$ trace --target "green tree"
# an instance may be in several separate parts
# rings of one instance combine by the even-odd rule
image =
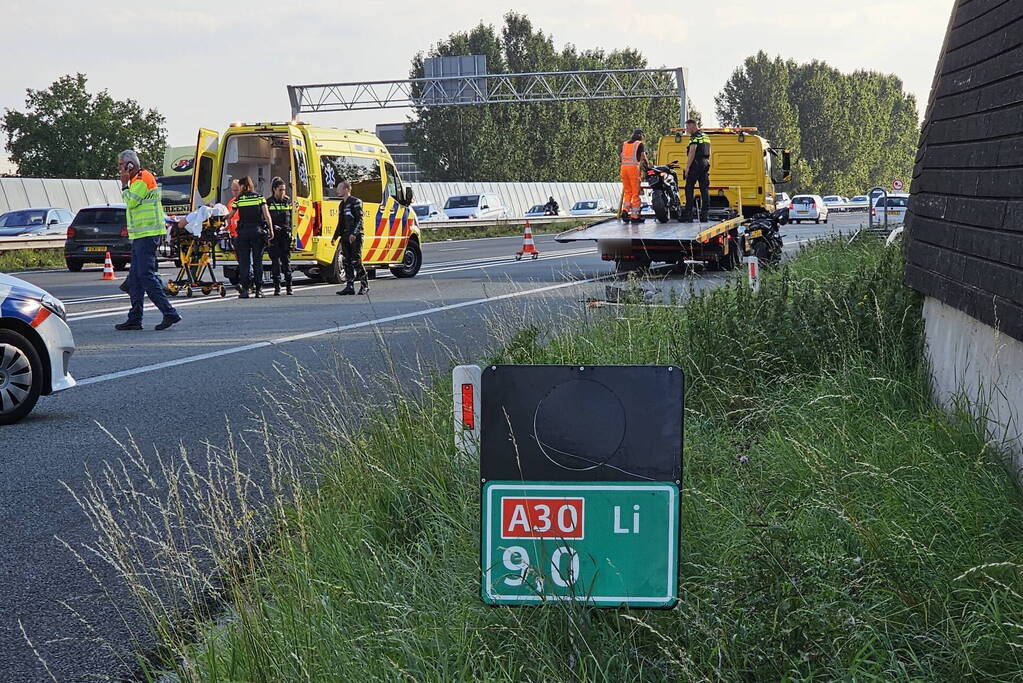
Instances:
[[[619,144],[637,127],[645,130],[650,141],[678,124],[678,104],[674,100],[612,100],[419,108],[409,126],[408,139],[427,178],[437,181],[469,180],[492,181],[603,181],[617,178]],[[646,59],[637,51],[630,48],[608,52],[599,49],[581,50],[570,44],[558,50],[552,36],[534,27],[526,15],[508,13],[500,30],[482,23],[466,32],[455,33],[433,47],[426,57],[485,54],[489,73],[515,73],[548,71],[646,68]],[[424,54],[417,54],[413,60],[410,75],[415,78],[424,76]],[[700,113],[691,109],[691,116],[698,118]]]
[[[811,183],[812,169],[800,156],[801,136],[797,109],[789,99],[790,68],[780,57],[770,58],[763,50],[746,59],[741,66],[735,69],[722,90],[715,98],[716,111],[720,123],[725,126],[753,126],[775,146],[789,148],[794,156],[793,171],[797,182]]]
[[[117,177],[115,154],[127,148],[136,149],[144,165],[157,168],[162,163],[166,142],[165,117],[153,109],[145,110],[134,100],[115,100],[104,90],[92,96],[86,89],[86,76],[80,73],[61,77],[45,90],[28,89],[24,112],[11,109],[6,110],[0,125],[6,135],[6,147],[21,176],[29,177],[108,178]]]
[[[771,59],[763,51],[749,58],[737,69],[716,98],[718,117],[724,125],[756,125],[774,144],[792,147],[795,157],[793,190],[850,195],[861,193],[874,185],[889,185],[894,178],[908,180],[911,174],[919,129],[915,97],[904,92],[902,82],[892,75],[863,71],[844,74],[823,62],[815,60],[807,64]]]

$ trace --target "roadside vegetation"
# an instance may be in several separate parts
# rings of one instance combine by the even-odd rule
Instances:
[[[420,223],[421,232],[424,243],[431,242],[511,236],[522,236],[526,220],[518,220],[489,227],[459,227],[456,221],[443,221],[437,224],[425,223]],[[582,218],[578,220],[560,221],[553,223],[530,224],[533,235],[546,234],[555,234],[604,218]]]
[[[11,251],[0,251],[0,272],[12,274],[22,270],[41,269],[61,268],[65,266],[64,253],[62,248],[55,249],[27,249]]]
[[[96,472],[88,490],[73,492],[97,529],[96,556],[116,568],[161,647],[145,663],[149,678],[171,669],[183,680],[548,680],[1005,679],[1023,676],[1023,510],[1018,493],[973,421],[935,409],[929,400],[923,364],[919,298],[901,284],[901,254],[871,241],[809,244],[789,266],[767,274],[756,297],[737,279],[725,287],[694,296],[679,307],[627,306],[599,310],[585,325],[565,332],[535,327],[518,330],[488,362],[597,364],[660,363],[683,367],[687,380],[679,607],[670,611],[595,610],[576,605],[513,609],[484,607],[479,597],[479,484],[476,464],[456,458],[452,444],[450,382],[443,377],[413,393],[394,372],[395,401],[354,419],[335,399],[366,379],[343,367],[316,392],[304,387],[314,378],[294,377],[294,399],[255,430],[239,430],[227,449],[165,457],[159,472],[146,467],[134,444],[125,444],[125,459]],[[298,431],[272,438],[273,423],[301,414]],[[262,469],[259,482],[243,472]]]

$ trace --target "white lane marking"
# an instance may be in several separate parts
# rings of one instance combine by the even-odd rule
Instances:
[[[543,293],[590,283],[613,277],[613,273],[601,276],[487,297],[364,321],[307,332],[181,358],[78,380],[79,387],[156,371],[201,361],[292,342],[305,340],[346,331],[385,324],[504,300]]]
[[[485,262],[462,265],[457,267],[425,269],[419,274],[427,277],[440,274],[512,265],[518,262],[508,257],[501,257],[497,260],[492,259]],[[114,316],[126,313],[129,308],[110,308],[93,311],[86,311],[68,315],[67,322],[73,322]],[[239,299],[237,295],[231,295],[222,298],[217,296],[190,301],[181,301],[176,299],[172,302],[175,308],[189,307]],[[556,252],[546,256],[541,255],[537,260],[553,260],[590,253],[591,249],[570,251]],[[334,287],[338,284],[321,284],[304,286],[300,290],[305,291],[327,287]],[[158,310],[151,304],[144,304],[143,312],[152,312]],[[384,277],[391,276],[389,272],[380,276]]]
[[[463,250],[467,250],[470,248],[468,247],[453,247],[455,248],[437,249],[437,251],[441,252],[445,252]]]

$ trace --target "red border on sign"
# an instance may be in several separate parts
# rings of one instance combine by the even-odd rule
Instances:
[[[501,519],[501,539],[551,539],[584,540],[585,497],[542,497],[510,496],[500,498]],[[514,534],[508,533],[508,513],[510,509],[517,502],[526,502],[527,523],[532,531],[524,534]],[[541,532],[536,530],[535,520],[531,516],[533,504],[547,504],[552,508],[550,514],[552,519],[551,529]],[[566,507],[577,509],[577,522],[576,529],[571,532],[565,532],[556,526],[560,510]]]

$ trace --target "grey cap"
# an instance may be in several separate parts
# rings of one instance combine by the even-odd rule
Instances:
[[[633,138],[639,137],[643,137],[644,134],[642,129],[634,129],[633,134]]]

